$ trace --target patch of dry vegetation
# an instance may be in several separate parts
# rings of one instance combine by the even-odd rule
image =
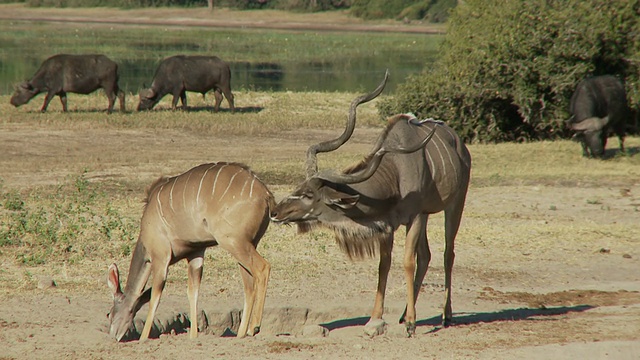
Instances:
[[[207,161],[227,160],[248,163],[280,198],[303,178],[305,150],[309,145],[339,135],[343,129],[350,102],[357,94],[325,93],[269,93],[248,91],[236,93],[238,112],[232,115],[226,108],[218,113],[211,112],[211,98],[204,102],[199,95],[189,94],[190,111],[169,111],[170,97],[165,98],[154,111],[105,114],[106,98],[101,92],[89,96],[69,95],[71,113],[61,113],[59,102],[54,101],[46,114],[39,113],[42,96],[18,110],[9,105],[8,96],[0,96],[0,178],[5,182],[0,189],[0,261],[3,265],[0,275],[1,292],[30,291],[36,287],[39,275],[54,276],[63,289],[94,291],[97,285],[103,286],[104,269],[115,260],[125,269],[136,239],[145,188],[161,174],[175,174]],[[503,190],[519,186],[556,187],[610,186],[622,190],[636,185],[640,174],[640,138],[626,140],[631,155],[617,155],[606,161],[583,159],[578,143],[566,141],[513,144],[469,145],[473,158],[472,193],[500,185]],[[468,206],[460,236],[468,245],[493,247],[517,237],[526,253],[550,251],[560,240],[566,246],[586,246],[585,251],[592,252],[602,238],[619,240],[611,246],[615,252],[633,243],[638,229],[592,223],[577,225],[571,220],[561,219],[549,224],[564,204],[562,199],[543,200],[505,209],[495,206],[480,209]],[[274,274],[286,274],[287,281],[279,285],[282,292],[295,290],[293,284],[322,271],[322,259],[343,258],[327,232],[317,232],[302,239],[289,227],[271,226],[260,245],[260,252],[273,263]],[[352,141],[336,152],[319,156],[321,169],[341,169],[358,160],[367,152],[385,122],[377,115],[375,103],[359,107],[357,128]],[[206,276],[215,278],[217,284],[238,283],[235,261],[224,252],[214,249],[207,252]],[[183,282],[186,277],[185,264],[177,264],[170,273],[169,282]],[[606,199],[594,198],[583,203],[587,207],[608,212]],[[442,216],[433,216],[430,227],[433,237],[442,237]],[[128,94],[127,109],[136,108],[135,95]],[[402,229],[398,234],[398,249],[402,249]],[[613,138],[609,146],[615,150],[617,143]],[[627,211],[634,211],[632,198]],[[437,241],[433,253],[440,251]],[[301,241],[305,246],[290,246]],[[345,261],[341,266],[352,267]]]

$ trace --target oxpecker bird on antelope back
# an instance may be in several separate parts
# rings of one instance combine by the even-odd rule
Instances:
[[[632,113],[628,105],[625,89],[621,81],[615,77],[607,75],[608,76],[598,76],[582,80],[578,85],[570,101],[570,109],[571,117],[567,122],[570,129],[576,132],[574,137],[581,142],[583,150],[583,157],[603,157],[608,137],[614,132],[619,138],[620,151],[624,153],[624,139],[627,127],[632,123]]]
[[[270,270],[270,264],[255,250],[269,223],[269,212],[275,205],[272,194],[253,172],[242,164],[219,162],[198,166],[178,176],[158,179],[149,189],[140,227],[140,233],[131,261],[124,291],[121,290],[118,267],[113,263],[108,270],[108,284],[113,294],[114,303],[108,316],[110,324],[110,334],[120,342],[129,331],[136,313],[142,305],[149,302],[149,310],[139,341],[145,341],[149,336],[155,315],[166,280],[169,266],[184,258],[188,263],[188,296],[190,307],[190,338],[197,337],[197,303],[205,250],[209,247],[218,245],[230,253],[237,260],[244,285],[244,306],[237,336],[254,335],[259,333]],[[150,289],[144,290],[151,273],[153,278]]]
[[[281,201],[272,212],[273,222],[297,224],[300,231],[305,232],[319,226],[332,230],[339,246],[352,258],[373,256],[377,253],[380,257],[378,286],[370,321],[365,327],[365,332],[372,336],[384,331],[383,312],[387,278],[390,271],[394,232],[402,225],[406,227],[407,234],[404,252],[404,270],[407,287],[406,308],[399,321],[405,324],[408,337],[415,333],[416,319],[415,303],[431,257],[427,240],[427,222],[429,215],[444,211],[445,223],[445,301],[443,313],[443,324],[448,325],[452,319],[451,296],[451,280],[454,257],[454,241],[460,224],[470,177],[471,157],[465,145],[452,129],[440,121],[429,119],[420,121],[410,113],[392,116],[370,152],[363,161],[341,172],[318,172],[316,153],[335,151],[350,138],[355,126],[357,105],[373,100],[382,92],[389,73],[373,93],[356,98],[351,104],[346,128],[340,137],[310,146],[307,152],[307,178],[294,192]]]

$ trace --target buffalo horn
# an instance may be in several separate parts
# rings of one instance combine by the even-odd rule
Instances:
[[[609,121],[609,117],[607,116],[602,118],[596,117],[587,118],[582,121],[575,123],[571,124],[571,129],[577,131],[597,131],[601,130],[606,126]]]

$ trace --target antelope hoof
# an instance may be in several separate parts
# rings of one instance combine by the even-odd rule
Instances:
[[[447,328],[448,327],[452,325],[452,319],[450,318],[443,318],[443,322],[442,323],[443,327]]]
[[[416,330],[416,326],[415,322],[406,322],[405,325],[406,327],[407,337],[413,337],[415,334]]]
[[[387,326],[386,322],[382,319],[371,319],[364,327],[364,333],[368,336],[372,338],[379,335],[383,335],[385,333]]]
[[[254,326],[253,332],[250,334],[249,335],[253,336],[257,335],[260,331],[260,326],[256,326],[255,328]]]

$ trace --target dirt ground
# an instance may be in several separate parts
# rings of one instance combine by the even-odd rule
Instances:
[[[457,241],[453,285],[454,327],[438,327],[443,299],[442,217],[436,214],[430,221],[430,241],[433,259],[418,300],[418,324],[415,338],[406,338],[397,322],[404,306],[404,283],[401,264],[402,238],[397,241],[388,285],[385,316],[388,326],[386,334],[369,339],[363,332],[374,299],[377,265],[375,260],[351,262],[341,254],[329,236],[293,236],[294,228],[271,225],[259,251],[273,264],[261,334],[253,338],[237,339],[228,335],[237,326],[238,310],[243,305],[239,277],[236,272],[204,277],[199,305],[208,319],[198,340],[190,340],[185,332],[186,282],[169,282],[159,309],[155,338],[145,343],[116,343],[107,333],[106,313],[112,303],[103,277],[95,279],[95,288],[80,291],[64,286],[77,276],[72,269],[52,288],[0,293],[0,359],[116,359],[140,357],[159,359],[188,358],[267,359],[640,359],[640,182],[582,188],[555,184],[476,186],[472,181],[463,222]],[[89,128],[52,130],[31,124],[0,123],[0,175],[6,188],[27,188],[58,183],[88,167],[91,181],[127,180],[149,184],[160,174],[173,174],[203,162],[221,160],[266,164],[283,154],[303,155],[309,143],[326,138],[323,132],[293,131],[274,137],[237,138],[195,134],[187,131]],[[351,148],[355,152],[367,152],[376,130],[361,130],[362,140]],[[24,271],[0,254],[0,272]],[[267,241],[280,237],[296,239],[281,248],[270,248]],[[272,189],[279,199],[289,190],[277,184]],[[106,269],[110,259],[96,259],[96,266]],[[204,269],[215,269],[216,263],[206,261]],[[324,336],[319,335],[320,326],[330,331]],[[18,12],[4,12],[3,16],[18,16]],[[137,319],[147,313],[143,306]]]
[[[548,185],[471,187],[464,219],[457,243],[453,288],[454,327],[438,328],[443,297],[442,246],[442,217],[432,216],[430,235],[433,260],[418,300],[418,326],[415,338],[403,337],[403,326],[396,324],[404,305],[404,288],[401,267],[402,239],[397,239],[386,304],[387,334],[370,339],[362,330],[373,302],[377,265],[375,260],[351,262],[335,247],[330,237],[302,236],[282,249],[261,248],[266,258],[279,259],[289,246],[310,247],[307,253],[291,249],[292,267],[284,270],[274,259],[262,331],[256,338],[237,339],[226,336],[237,324],[242,295],[237,275],[205,276],[199,307],[207,314],[208,326],[197,340],[188,340],[184,323],[188,306],[184,282],[169,283],[160,306],[157,327],[165,333],[147,343],[116,343],[106,332],[106,315],[111,301],[103,278],[96,279],[94,291],[72,291],[62,286],[3,294],[0,310],[0,342],[5,345],[0,358],[129,358],[140,355],[155,358],[195,357],[307,359],[431,358],[540,359],[637,359],[640,349],[640,245],[637,208],[640,204],[640,183],[623,186],[580,188]],[[219,138],[175,130],[108,130],[104,129],[48,130],[27,124],[5,124],[0,127],[0,174],[6,187],[28,187],[59,182],[90,164],[89,178],[95,181],[141,176],[143,182],[151,182],[158,173],[175,173],[193,164],[211,160],[211,153],[221,159],[260,163],[281,152],[303,154],[309,141],[325,138],[325,133],[291,132],[275,138],[250,138],[252,146],[273,149],[259,154],[243,152],[241,144],[249,139]],[[281,236],[293,236],[294,228],[272,225],[262,243]],[[363,129],[353,151],[365,151],[377,131]],[[554,238],[556,227],[567,228],[576,235]],[[11,259],[2,259],[3,271],[12,271]],[[603,228],[594,236],[586,236],[595,223]],[[287,189],[274,185],[276,197],[281,198]],[[107,266],[109,259],[96,259],[96,266]],[[318,324],[331,331],[320,337]],[[615,239],[621,228],[629,235]],[[215,263],[205,263],[205,268],[215,268]],[[138,318],[146,314],[146,307],[140,311]],[[487,229],[486,236],[475,229]]]

